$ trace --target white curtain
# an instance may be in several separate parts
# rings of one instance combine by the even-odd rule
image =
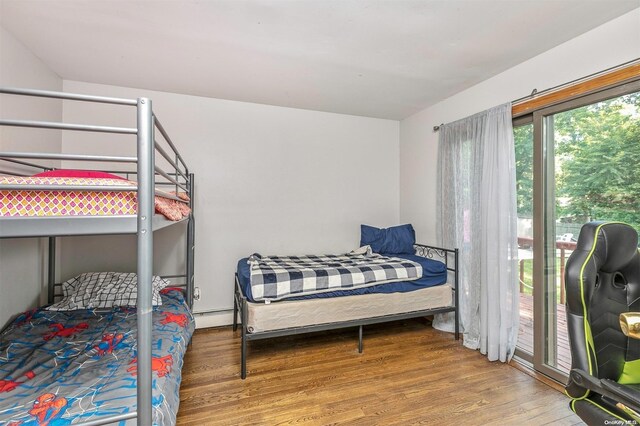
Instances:
[[[440,127],[439,139],[437,220],[438,242],[445,247],[458,247],[460,251],[460,317],[465,347],[478,349],[491,360],[509,361],[513,355],[517,341],[519,318],[519,297],[517,263],[517,230],[515,160],[511,107],[509,103]],[[435,328],[451,330],[453,317],[449,314],[438,317],[434,323]]]

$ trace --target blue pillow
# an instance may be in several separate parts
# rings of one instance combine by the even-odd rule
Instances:
[[[378,228],[366,225],[361,225],[361,235],[360,246],[370,245],[373,252],[385,255],[408,254],[414,254],[415,232],[411,224],[397,226],[388,228]]]

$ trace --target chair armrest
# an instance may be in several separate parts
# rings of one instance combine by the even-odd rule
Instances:
[[[640,391],[626,385],[622,385],[610,379],[598,379],[579,369],[573,369],[570,373],[571,380],[576,384],[622,404],[634,411],[640,414]]]
[[[589,374],[583,370],[579,369],[572,369],[570,373],[570,379],[577,385],[594,392],[602,394],[603,393],[603,389],[601,385],[601,380]]]
[[[601,381],[602,387],[618,397],[617,401],[621,402],[621,403],[635,411],[640,413],[640,391],[630,386],[620,384],[612,380],[606,379]]]

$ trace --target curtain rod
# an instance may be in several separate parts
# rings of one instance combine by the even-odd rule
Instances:
[[[599,71],[583,77],[545,89],[539,92],[535,87],[530,94],[516,99],[512,101],[513,105],[521,102],[530,100],[539,95],[541,95],[558,90],[565,87],[573,85],[579,82],[591,79],[634,64],[636,63],[640,63],[640,57],[601,71]],[[433,131],[437,132],[444,123],[442,123],[433,127]]]

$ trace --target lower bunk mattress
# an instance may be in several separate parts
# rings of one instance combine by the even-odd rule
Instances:
[[[137,324],[135,307],[117,307],[109,310],[50,311],[42,309],[27,312],[17,317],[0,336],[0,425],[65,425],[99,420],[106,417],[136,411],[137,361],[136,354]],[[165,289],[162,293],[162,305],[153,307],[152,383],[153,391],[153,418],[156,425],[175,425],[179,401],[179,391],[184,354],[194,329],[194,321],[180,289]],[[129,420],[125,424],[135,424],[135,420]]]

